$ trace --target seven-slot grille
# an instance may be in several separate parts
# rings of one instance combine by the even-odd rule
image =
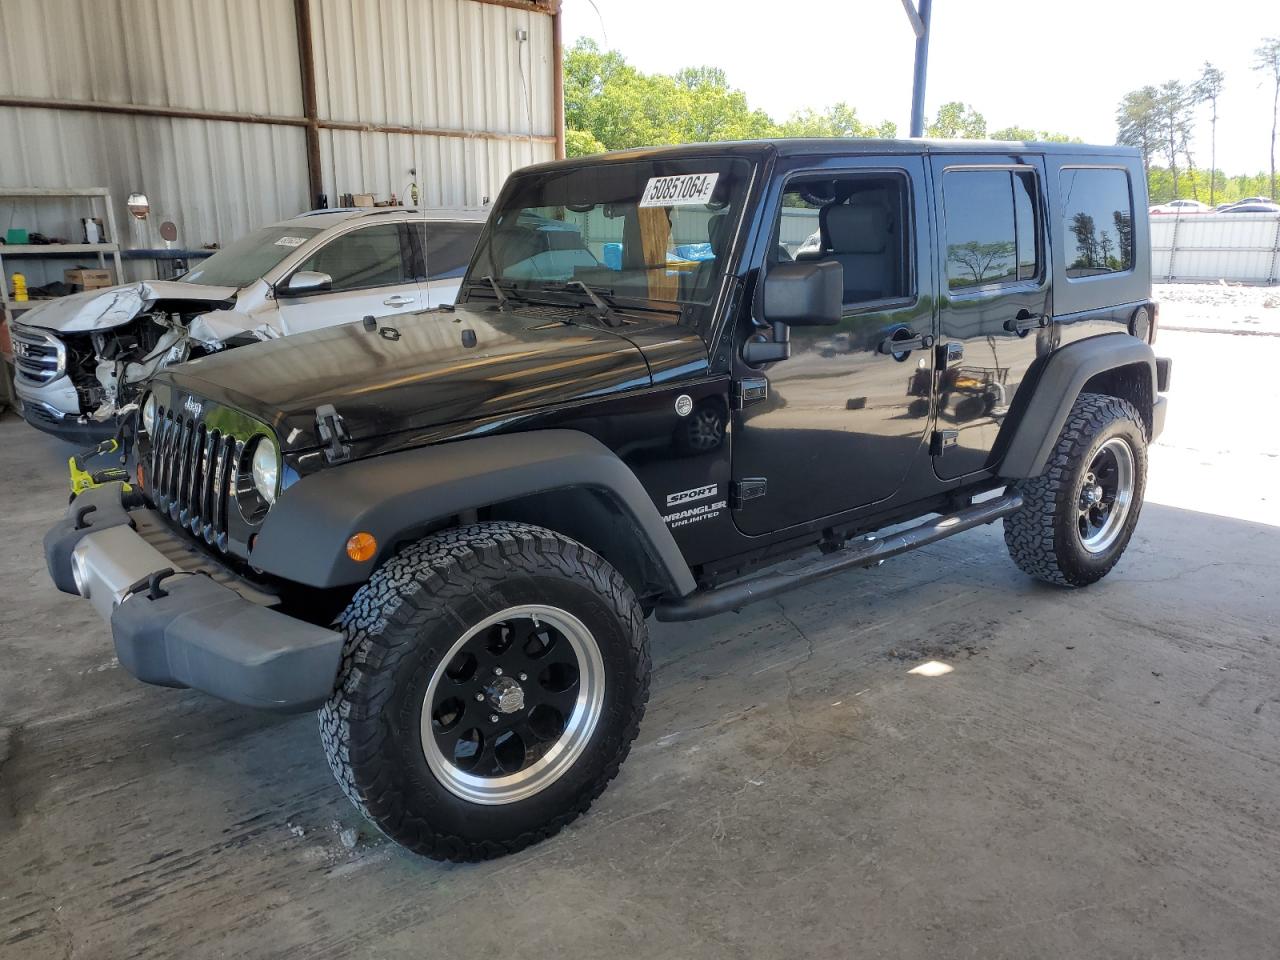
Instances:
[[[38,385],[47,383],[57,378],[65,368],[65,349],[60,342],[48,335],[14,324],[11,330],[17,375],[21,378]]]
[[[200,421],[166,410],[158,420],[152,442],[150,476],[153,499],[158,510],[224,552],[227,548],[228,510],[233,509],[237,468],[245,446],[244,440],[209,429]]]

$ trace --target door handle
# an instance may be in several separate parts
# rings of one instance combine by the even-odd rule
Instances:
[[[934,336],[930,334],[915,335],[912,331],[902,328],[897,331],[891,336],[881,341],[876,349],[878,353],[893,356],[895,360],[901,361],[906,359],[907,354],[914,350],[926,349],[933,346],[935,342]]]
[[[1031,330],[1043,328],[1049,325],[1050,319],[1047,315],[1039,314],[1033,314],[1029,311],[1021,310],[1016,317],[1005,321],[1004,330],[1023,336]]]
[[[394,295],[383,300],[383,304],[389,306],[394,306],[396,307],[408,305],[415,301],[414,297],[402,295]]]

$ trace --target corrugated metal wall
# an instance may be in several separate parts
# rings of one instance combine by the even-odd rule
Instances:
[[[506,135],[501,139],[323,129],[321,143],[325,186],[334,194],[364,190],[385,196],[394,191],[402,197],[410,181],[409,168],[417,168],[423,204],[431,206],[476,206],[495,195],[511,169],[554,158],[553,73],[551,19],[546,15],[468,0],[367,0],[357,5],[345,0],[312,0],[319,117],[328,120],[365,122],[449,131],[482,131]],[[517,40],[517,29],[528,32],[525,42]]]
[[[290,116],[302,111],[292,0],[113,0],[4,0],[0,5],[0,95]],[[112,191],[118,226],[128,247],[160,247],[159,224],[170,219],[178,226],[179,245],[198,247],[215,242],[224,244],[260,224],[294,214],[307,204],[304,133],[295,127],[0,106],[1,183],[6,186],[70,187],[105,186]],[[77,242],[83,204],[0,202],[0,228],[18,224]],[[148,194],[153,215],[143,224],[126,215],[124,199],[133,190]],[[34,282],[60,277],[65,263],[21,262]]]
[[[123,242],[130,247],[160,247],[159,223],[174,220],[182,247],[225,244],[259,225],[294,215],[310,206],[294,0],[1,0],[0,5],[0,96],[247,114],[284,120],[273,124],[0,106],[0,185],[48,187],[106,186],[112,191]],[[554,157],[552,23],[546,14],[463,0],[310,0],[319,120],[409,128],[415,132],[320,129],[322,183],[332,205],[345,192],[405,197],[414,167],[424,206],[474,206],[494,195],[511,169]],[[80,206],[45,202],[38,205],[0,200],[0,230],[16,225],[78,241]],[[135,190],[150,198],[153,216],[143,224],[127,216],[123,199]],[[42,272],[33,260],[23,262],[34,283],[61,275],[62,263]]]
[[[1225,280],[1266,283],[1280,283],[1280,216],[1261,213],[1225,214],[1157,215],[1151,216],[1152,260],[1153,278],[1179,280]]]

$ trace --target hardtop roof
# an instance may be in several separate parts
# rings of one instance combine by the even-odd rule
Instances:
[[[986,153],[997,154],[1021,153],[1088,156],[1112,156],[1136,159],[1140,156],[1136,148],[1123,146],[1031,141],[1008,141],[943,139],[812,138],[778,138],[761,140],[702,143],[636,148],[542,163],[523,168],[526,172],[578,166],[589,163],[652,159],[677,159],[682,157],[725,156],[761,160],[769,156],[787,157],[802,156],[962,154]]]

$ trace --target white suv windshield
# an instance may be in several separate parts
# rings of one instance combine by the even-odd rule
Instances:
[[[243,237],[207,259],[178,279],[184,282],[213,286],[243,287],[259,279],[286,257],[321,232],[317,227],[274,226],[260,229]]]
[[[518,175],[510,181],[492,217],[469,276],[473,281],[488,277],[520,289],[578,281],[614,296],[659,301],[705,303],[712,300],[725,267],[754,167],[748,160],[719,157],[589,163],[584,166]]]

